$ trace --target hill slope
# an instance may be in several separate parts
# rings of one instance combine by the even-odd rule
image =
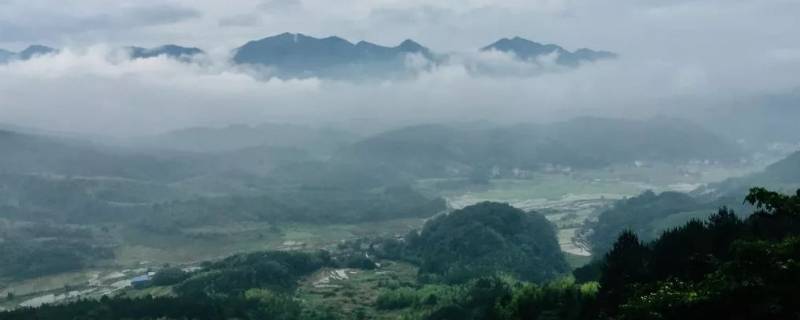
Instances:
[[[742,154],[737,146],[688,122],[678,120],[658,118],[641,121],[597,118],[580,118],[568,121],[544,125],[532,124],[498,127],[478,127],[462,125],[445,125],[437,124],[408,127],[390,131],[363,140],[342,151],[337,158],[349,161],[366,161],[385,164],[421,176],[465,175],[497,167],[502,171],[516,168],[534,170],[550,166],[563,166],[575,168],[595,168],[617,163],[631,163],[635,161],[680,162],[699,160],[737,161]]]
[[[554,228],[544,217],[536,213],[526,213],[507,204],[484,202],[436,218],[427,223],[419,236],[409,239],[409,248],[418,255],[421,261],[420,273],[438,275],[450,281],[461,281],[477,275],[482,276],[499,272],[509,272],[523,279],[542,282],[569,270],[558,245]]]
[[[0,131],[0,148],[3,152],[0,162],[0,173],[27,173],[127,178],[149,180],[169,180],[185,176],[185,168],[174,161],[143,154],[122,152],[97,146],[84,142],[38,135],[23,134],[9,131]]]

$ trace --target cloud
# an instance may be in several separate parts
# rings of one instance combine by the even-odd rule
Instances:
[[[147,27],[155,27],[172,24],[199,17],[203,14],[195,9],[185,6],[154,3],[154,4],[107,5],[85,6],[78,5],[71,7],[45,5],[39,1],[33,0],[29,3],[19,4],[13,1],[5,5],[5,12],[0,15],[0,42],[41,42],[56,41],[65,36],[72,37],[85,33],[110,32]]]
[[[413,79],[364,83],[315,79],[283,80],[261,76],[260,72],[227,64],[227,57],[210,57],[195,63],[184,63],[162,57],[132,60],[107,46],[95,46],[82,49],[65,49],[61,53],[0,66],[0,122],[55,130],[110,135],[140,135],[191,126],[273,121],[304,122],[345,121],[362,118],[397,124],[414,122],[486,120],[506,122],[535,121],[581,115],[647,116],[657,114],[686,114],[700,103],[722,104],[738,97],[789,88],[796,83],[794,75],[800,70],[794,62],[786,63],[779,59],[766,59],[772,54],[765,54],[760,65],[744,63],[724,70],[653,59],[644,60],[626,59],[589,64],[573,70],[560,70],[546,59],[537,64],[524,63],[497,52],[463,54],[448,63],[432,68],[418,57],[410,57],[409,67],[417,66],[420,72]],[[775,71],[761,77],[751,72],[760,67]],[[496,74],[475,71],[477,67],[495,69]],[[527,70],[508,76],[503,73],[509,70]]]
[[[271,121],[329,121],[353,118],[390,119],[394,122],[484,119],[503,121],[529,121],[580,114],[635,116],[653,114],[690,114],[692,109],[741,101],[743,97],[775,93],[800,87],[800,49],[796,42],[800,25],[800,3],[794,0],[702,0],[658,1],[622,0],[612,2],[579,0],[444,0],[435,2],[420,0],[321,0],[285,1],[239,0],[234,4],[209,0],[134,1],[74,0],[60,7],[48,0],[8,0],[0,2],[0,48],[17,49],[37,42],[67,48],[61,54],[0,66],[0,121],[52,129],[121,135],[138,134],[195,125]],[[245,42],[288,31],[320,36],[338,35],[351,40],[395,44],[409,37],[439,52],[458,52],[457,58],[434,68],[419,57],[409,57],[408,65],[419,72],[412,80],[356,83],[311,79],[287,81],[268,78],[269,70],[249,70],[227,64],[228,53]],[[544,59],[535,63],[522,63],[503,53],[476,51],[499,38],[517,35],[541,42],[560,44],[570,50],[585,47],[622,53],[620,60],[585,65],[576,70],[563,70]],[[108,48],[133,44],[148,46],[175,43],[201,47],[212,55],[208,60],[191,65],[161,58],[127,61]]]
[[[258,9],[265,11],[272,14],[281,13],[287,13],[287,11],[297,11],[303,9],[303,5],[302,1],[298,0],[265,0],[258,5]]]
[[[248,13],[246,14],[241,14],[230,16],[224,17],[219,20],[219,25],[225,27],[249,27],[261,25],[263,22],[263,18],[260,14],[252,13]]]

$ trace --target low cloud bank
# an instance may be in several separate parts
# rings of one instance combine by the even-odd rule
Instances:
[[[230,64],[227,53],[211,50],[212,54],[187,63],[164,57],[131,60],[125,51],[99,45],[86,48],[67,48],[56,54],[0,65],[0,123],[51,130],[118,136],[142,135],[191,126],[274,121],[285,122],[333,122],[357,119],[378,119],[385,123],[488,120],[510,122],[541,121],[578,115],[602,115],[611,116],[690,115],[695,108],[718,106],[751,96],[780,92],[797,87],[800,57],[795,49],[768,52],[732,63],[731,59],[700,63],[629,57],[587,64],[575,69],[562,68],[553,63],[555,57],[544,57],[534,62],[524,62],[499,52],[461,53],[436,66],[417,57],[410,57],[407,66],[416,71],[409,79],[372,81],[337,81],[314,78],[289,80],[270,77],[268,68],[259,70]]]

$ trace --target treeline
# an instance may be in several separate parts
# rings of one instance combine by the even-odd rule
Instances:
[[[202,270],[189,273],[173,268],[162,269],[153,278],[152,285],[171,288],[172,294],[168,296],[135,298],[117,297],[105,297],[99,300],[88,299],[66,304],[41,306],[37,308],[26,308],[0,313],[0,319],[40,319],[44,320],[79,319],[93,320],[118,319],[283,319],[334,319],[329,313],[305,308],[292,294],[298,280],[324,267],[337,267],[337,262],[326,252],[294,252],[266,251],[231,256],[222,260],[204,264]]]
[[[610,250],[618,235],[625,230],[630,230],[646,240],[651,240],[655,235],[654,229],[658,227],[656,222],[668,216],[683,212],[687,212],[711,207],[703,203],[688,194],[677,192],[665,192],[658,194],[651,191],[646,191],[639,195],[631,198],[617,201],[611,208],[600,213],[596,221],[587,223],[583,228],[583,232],[588,233],[587,239],[595,256],[601,256]]]
[[[592,275],[591,268],[600,268],[600,290],[595,304],[587,306],[588,313],[601,318],[636,319],[707,319],[709,315],[726,319],[792,319],[800,316],[800,294],[794,287],[800,280],[800,191],[795,195],[789,196],[754,187],[745,200],[758,209],[744,220],[724,208],[704,222],[692,221],[683,226],[666,232],[653,242],[643,244],[633,232],[623,232],[603,260],[576,272],[580,275]]]
[[[742,198],[747,195],[751,186],[766,186],[773,191],[791,193],[798,189],[800,178],[800,152],[796,152],[769,166],[762,171],[703,186],[689,193],[673,192],[668,191],[658,194],[648,190],[637,196],[615,202],[613,206],[602,212],[596,221],[585,224],[581,231],[595,255],[603,255],[610,249],[620,232],[627,229],[633,230],[642,241],[653,241],[665,230],[683,225],[694,218],[705,219],[718,208],[726,207],[735,211],[742,217],[754,211],[751,205],[742,202]]]
[[[105,297],[98,300],[85,300],[63,305],[47,305],[36,308],[28,308],[0,313],[0,319],[9,320],[64,320],[68,319],[95,320],[122,319],[141,320],[170,319],[214,320],[225,319],[243,319],[251,320],[270,319],[293,320],[332,320],[337,318],[327,312],[303,308],[300,302],[284,294],[278,294],[265,290],[254,289],[241,294],[223,298],[199,297],[182,297],[111,298]]]
[[[112,258],[113,254],[110,246],[98,244],[105,241],[103,235],[99,235],[93,230],[86,228],[45,223],[26,223],[16,222],[0,219],[0,279],[14,279],[39,276],[56,273],[79,270],[100,261]]]
[[[340,223],[374,221],[403,218],[420,217],[430,217],[446,209],[446,202],[440,198],[431,199],[406,186],[395,186],[366,191],[320,188],[306,188],[287,190],[280,190],[260,196],[236,196],[199,199],[158,204],[140,214],[136,220],[137,224],[151,230],[168,232],[180,228],[201,225],[208,225],[247,221],[324,223]]]
[[[597,290],[597,284],[587,284],[579,285],[568,279],[549,282],[543,285],[521,282],[511,277],[503,276],[486,276],[473,279],[462,284],[454,285],[442,285],[432,284],[416,288],[404,287],[387,290],[377,297],[376,306],[379,310],[402,310],[406,319],[445,320],[457,319],[462,320],[497,319],[519,320],[536,319],[576,319],[580,317],[584,306],[594,301]]]
[[[181,296],[228,296],[241,294],[249,289],[258,288],[267,288],[274,291],[285,292],[293,289],[299,279],[321,268],[337,266],[327,251],[308,253],[298,252],[266,251],[246,254],[235,255],[216,262],[206,264],[204,271],[180,282],[175,285],[174,291]]]

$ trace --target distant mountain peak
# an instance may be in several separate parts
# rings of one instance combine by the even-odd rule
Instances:
[[[617,55],[611,52],[605,51],[597,51],[586,48],[579,49],[574,52],[571,52],[556,44],[545,44],[533,41],[517,36],[510,38],[503,38],[481,49],[483,51],[489,51],[493,50],[513,54],[520,59],[528,61],[533,60],[541,56],[553,54],[559,54],[556,63],[567,66],[574,67],[584,62],[591,62],[604,59],[611,59],[616,57]]]
[[[352,43],[345,39],[337,36],[330,36],[320,39],[324,41],[329,41],[342,42],[347,43],[352,45]],[[313,39],[313,37],[307,37],[309,36],[305,37],[308,38]]]
[[[428,49],[426,48],[420,44],[410,39],[405,39],[399,46],[399,48],[403,49],[405,51],[412,52],[416,52],[426,50]]]
[[[129,47],[131,58],[136,59],[157,57],[161,55],[181,60],[187,60],[196,55],[203,54],[205,52],[198,48],[192,47],[185,47],[172,44],[168,44],[157,47],[151,48],[133,47]]]
[[[407,40],[394,47],[384,46],[365,41],[354,43],[337,36],[318,38],[301,34],[283,33],[276,35],[248,42],[236,50],[233,60],[237,63],[269,66],[282,76],[291,77],[324,76],[342,77],[363,76],[376,72],[391,74],[401,72],[404,67],[404,54],[424,52],[428,56],[428,49],[411,40]]]
[[[42,45],[35,44],[31,45],[22,51],[17,54],[18,59],[27,60],[37,56],[50,54],[58,52],[58,50],[53,48]]]
[[[362,41],[358,41],[355,45],[358,47],[371,47],[380,46],[378,45],[368,41],[360,40]]]

